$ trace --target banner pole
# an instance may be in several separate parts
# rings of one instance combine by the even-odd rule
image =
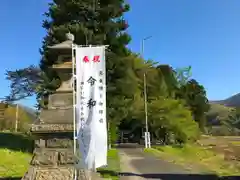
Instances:
[[[72,84],[73,92],[72,90],[73,94],[73,140],[74,146],[73,150],[74,156],[75,159],[77,157],[76,152],[76,109],[75,88],[76,90],[75,80],[76,76],[75,75],[75,55],[74,50],[75,52],[75,47],[73,43],[72,44]],[[77,178],[76,163],[76,159],[74,161],[74,180],[78,179]]]

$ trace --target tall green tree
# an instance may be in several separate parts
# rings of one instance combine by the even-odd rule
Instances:
[[[49,32],[44,39],[41,51],[42,57],[40,64],[40,69],[46,73],[51,82],[57,78],[54,73],[50,72],[48,67],[55,63],[56,58],[52,56],[47,47],[65,40],[65,34],[70,31],[75,37],[75,44],[83,44],[100,45],[104,44],[109,45],[109,50],[110,52],[107,57],[107,81],[108,87],[115,83],[118,79],[122,79],[120,65],[124,65],[122,57],[128,56],[129,53],[126,47],[130,40],[130,36],[125,31],[128,26],[126,21],[124,19],[123,14],[129,10],[129,5],[122,0],[96,1],[87,0],[83,1],[77,0],[66,1],[60,0],[55,0],[49,4],[49,10],[45,13],[46,19],[43,23],[43,27]],[[112,92],[111,88],[108,88],[108,98]]]
[[[152,100],[148,107],[149,130],[152,132],[152,138],[162,139],[166,143],[170,143],[170,139],[176,142],[181,142],[193,141],[197,139],[199,134],[199,130],[198,125],[192,118],[191,111],[187,109],[181,101],[182,100],[177,100],[170,98],[159,97],[158,99]],[[144,122],[144,105],[138,114],[139,118]]]
[[[176,73],[171,66],[167,65],[160,65],[155,69],[157,69],[159,76],[162,77],[162,81],[165,85],[163,86],[166,86],[167,93],[167,97],[174,98],[175,98],[176,94],[176,90],[177,91],[179,87],[179,83],[177,78],[176,77]]]
[[[207,113],[210,107],[206,96],[206,92],[204,87],[198,83],[195,79],[190,79],[186,84],[181,86],[178,92],[178,98],[184,99],[189,108],[191,109],[194,120],[198,123],[201,130],[204,131],[204,128],[206,124],[206,111]]]
[[[42,47],[40,51],[42,57],[39,66],[40,68],[32,66],[14,71],[7,71],[7,77],[11,82],[11,87],[12,91],[8,99],[13,100],[19,99],[36,94],[38,99],[42,100],[44,96],[48,96],[49,94],[53,93],[60,83],[56,74],[56,73],[49,68],[52,64],[56,63],[57,58],[49,50],[47,47],[61,42],[65,40],[65,34],[71,32],[75,37],[75,44],[90,44],[94,45],[99,44],[104,44],[109,45],[109,54],[107,60],[107,66],[108,72],[107,76],[110,83],[120,77],[114,77],[118,73],[116,69],[116,64],[121,62],[111,62],[112,61],[121,61],[121,57],[127,56],[129,53],[128,49],[125,47],[129,42],[131,38],[125,31],[127,29],[128,25],[124,19],[123,14],[129,10],[129,5],[122,0],[114,0],[104,1],[100,0],[96,1],[86,0],[83,1],[79,0],[72,0],[68,1],[60,0],[53,0],[53,2],[49,3],[49,10],[44,14],[46,18],[43,22],[43,26],[46,30],[47,34],[44,38]]]
[[[178,82],[178,86],[180,87],[186,84],[189,80],[192,75],[191,68],[191,66],[187,66],[189,67],[179,68],[178,68],[174,71],[175,75],[176,78]]]

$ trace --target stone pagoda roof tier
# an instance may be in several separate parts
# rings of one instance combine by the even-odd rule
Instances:
[[[74,43],[70,40],[67,40],[61,43],[57,44],[56,44],[52,46],[48,46],[49,49],[56,49],[60,50],[65,49],[72,49],[72,43]]]
[[[72,69],[72,62],[64,62],[66,63],[56,64],[52,65],[52,68],[55,69]]]

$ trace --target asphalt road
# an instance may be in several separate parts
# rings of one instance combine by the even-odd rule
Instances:
[[[143,152],[143,148],[140,146],[131,144],[127,145],[120,145],[119,150],[120,155],[121,159],[121,168],[122,172],[120,174],[120,180],[132,180],[149,179],[172,180],[217,180],[221,178],[219,178],[215,175],[198,173],[188,169],[182,166],[171,163],[155,157],[152,155]],[[226,177],[221,179],[228,179],[234,180],[240,177]]]

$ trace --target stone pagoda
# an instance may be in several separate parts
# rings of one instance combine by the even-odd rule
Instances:
[[[61,81],[60,87],[56,90],[55,94],[49,95],[48,109],[43,109],[41,110],[38,122],[32,126],[31,131],[32,134],[35,138],[35,146],[32,159],[30,163],[30,167],[28,171],[22,179],[23,180],[74,180],[74,164],[76,161],[74,154],[73,125],[73,110],[72,65],[72,45],[73,39],[71,34],[68,34],[68,39],[62,43],[49,47],[50,49],[56,56],[58,64],[54,64],[52,67],[57,73]],[[86,174],[90,174],[82,170],[78,170],[77,175],[77,180],[84,179],[88,179]],[[99,179],[99,174],[93,173],[94,179]]]

